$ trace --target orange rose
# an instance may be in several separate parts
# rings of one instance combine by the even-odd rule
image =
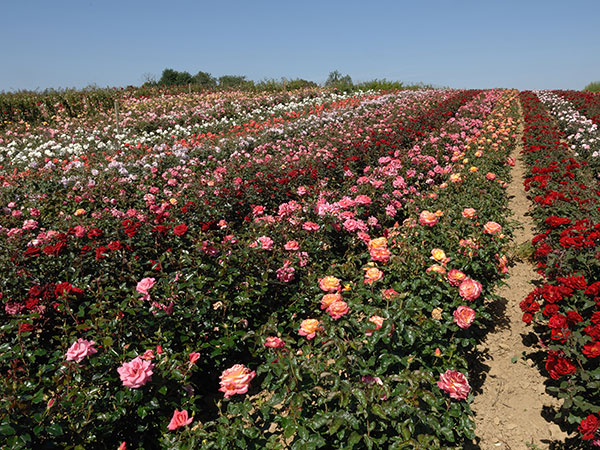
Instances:
[[[420,213],[419,218],[420,225],[433,226],[438,222],[438,218],[435,213],[425,210]]]

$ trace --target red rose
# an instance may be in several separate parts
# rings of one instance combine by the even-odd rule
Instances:
[[[184,224],[181,224],[174,227],[173,232],[176,236],[180,236],[184,235],[187,231],[188,230],[188,226]]]
[[[599,428],[600,422],[597,416],[590,414],[586,418],[582,420],[578,428],[582,435],[582,440],[589,440],[593,438],[597,429]]]
[[[600,341],[594,341],[596,342],[589,343],[585,345],[582,351],[584,355],[585,355],[589,358],[594,358],[600,356]]]

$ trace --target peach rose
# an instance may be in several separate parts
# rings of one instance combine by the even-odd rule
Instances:
[[[443,250],[441,249],[436,248],[431,251],[431,259],[442,263],[445,264],[450,261],[450,258],[448,258]]]
[[[419,217],[419,221],[421,225],[424,225],[432,227],[433,226],[438,222],[438,218],[436,214],[426,210],[420,213]]]
[[[305,319],[301,324],[299,330],[300,335],[305,337],[310,340],[314,338],[317,332],[322,330],[322,327],[320,325],[320,321],[316,319]]]
[[[370,251],[375,248],[386,248],[387,246],[387,239],[384,237],[378,237],[380,238],[373,239],[369,242],[368,246],[369,250]]]
[[[369,317],[369,321],[375,325],[375,328],[368,328],[365,333],[367,336],[371,336],[373,332],[381,328],[383,324],[383,323],[386,319],[380,316],[376,315]]]
[[[237,394],[245,394],[248,390],[250,381],[256,376],[256,372],[252,371],[241,364],[237,364],[222,372],[220,379],[220,387],[219,391],[224,392],[225,399]]]
[[[337,293],[333,293],[333,294],[329,293],[324,295],[323,296],[321,300],[321,309],[326,309],[333,303],[337,301],[341,301],[343,299],[342,298],[341,294]]]
[[[464,208],[462,212],[462,216],[465,218],[471,219],[475,217],[476,213],[476,210],[473,208]]]
[[[340,318],[349,312],[349,309],[345,301],[335,301],[328,306],[327,311],[334,320],[336,320]]]
[[[488,221],[484,226],[484,232],[490,234],[497,234],[501,232],[502,231],[502,227],[501,225],[497,223],[492,221]]]
[[[475,311],[467,306],[459,306],[453,313],[454,318],[454,322],[461,328],[465,329],[470,327],[473,322],[475,318]]]
[[[371,259],[374,261],[385,263],[390,259],[391,253],[386,247],[375,247],[369,250]]]
[[[480,295],[482,291],[482,285],[478,282],[470,278],[466,278],[459,286],[459,295],[466,300],[471,301],[477,299]]]
[[[339,291],[341,288],[341,283],[339,279],[333,276],[326,276],[326,277],[319,279],[319,284],[321,289],[326,292],[332,292]]]
[[[457,183],[462,182],[462,177],[460,173],[454,173],[450,175],[450,181],[453,183]]]
[[[426,269],[426,273],[429,273],[434,272],[443,275],[446,273],[446,269],[443,266],[435,264]]]
[[[368,285],[372,284],[383,277],[383,272],[377,268],[373,267],[367,267],[362,270],[365,270],[365,274],[364,283]]]
[[[447,278],[449,282],[452,286],[458,286],[466,279],[466,275],[462,272],[456,269],[452,269],[447,273]]]

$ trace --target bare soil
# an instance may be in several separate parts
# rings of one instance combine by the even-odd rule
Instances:
[[[472,406],[475,416],[477,441],[467,448],[478,449],[518,450],[559,448],[568,437],[558,426],[550,421],[558,405],[558,400],[546,393],[544,382],[546,378],[540,373],[536,364],[536,356],[541,355],[539,343],[531,331],[522,320],[522,314],[519,304],[534,287],[534,283],[541,279],[530,262],[516,259],[510,269],[507,284],[496,292],[502,299],[488,305],[497,320],[497,328],[489,334],[478,349],[483,357],[481,368],[482,376]],[[512,171],[513,178],[508,190],[513,219],[519,221],[523,228],[516,230],[512,245],[516,249],[527,247],[533,236],[533,222],[528,213],[530,205],[523,188],[525,166],[520,157],[522,146],[518,145],[512,155],[517,161]],[[521,143],[522,124],[518,138]]]

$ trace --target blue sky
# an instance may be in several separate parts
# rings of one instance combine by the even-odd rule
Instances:
[[[350,75],[355,82],[381,78],[459,88],[513,87],[519,89],[549,88],[582,89],[587,83],[600,79],[600,0],[580,1],[529,0],[427,1],[312,1],[223,1],[53,0],[3,0],[0,31],[0,91],[69,87],[141,85],[147,73],[159,78],[164,67],[191,72],[205,71],[214,75],[244,75],[253,80],[269,78],[302,78],[322,83],[333,69]]]

